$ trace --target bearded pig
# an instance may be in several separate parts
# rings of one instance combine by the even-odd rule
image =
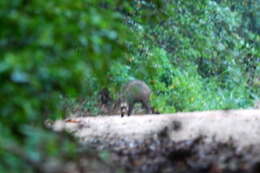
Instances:
[[[146,113],[150,113],[152,112],[151,108],[149,104],[149,98],[151,94],[151,90],[147,85],[145,82],[138,80],[133,80],[131,81],[130,81],[123,86],[120,93],[120,103],[121,117],[123,117],[127,112],[128,116],[130,116],[134,107],[135,103],[142,103],[142,104],[146,111]]]

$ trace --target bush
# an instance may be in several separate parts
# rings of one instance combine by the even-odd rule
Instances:
[[[105,75],[113,61],[121,57],[125,49],[125,42],[129,37],[130,30],[124,25],[122,15],[113,9],[120,3],[116,1],[107,1],[108,8],[102,7],[101,1],[89,2],[80,0],[72,1],[61,0],[57,1],[44,1],[40,0],[32,1],[13,0],[15,1],[4,0],[0,2],[1,9],[0,16],[0,54],[1,58],[0,63],[1,86],[0,101],[0,129],[1,133],[0,152],[0,172],[6,172],[6,167],[11,172],[32,172],[38,169],[27,163],[26,161],[37,163],[43,160],[47,161],[50,156],[56,157],[60,156],[60,150],[65,150],[69,153],[75,149],[76,145],[64,138],[62,143],[57,139],[57,135],[54,135],[43,129],[43,123],[46,118],[58,118],[63,116],[59,104],[62,97],[74,98],[78,96],[90,96],[93,91],[100,87],[100,83],[104,84],[107,82]],[[20,149],[16,151],[11,148]]]

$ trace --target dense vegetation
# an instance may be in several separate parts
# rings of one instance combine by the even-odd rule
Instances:
[[[57,118],[62,116],[61,103],[66,99],[72,101],[79,98],[88,98],[87,110],[95,110],[99,91],[103,88],[108,88],[112,96],[116,98],[118,88],[127,80],[136,78],[146,81],[154,92],[151,100],[154,107],[161,112],[169,112],[220,109],[248,108],[260,97],[260,4],[259,0],[240,0],[236,1],[220,0],[213,0],[195,1],[190,0],[162,1],[106,1],[60,0],[52,1],[34,0],[0,0],[0,77],[1,81],[0,104],[0,172],[19,172],[21,168],[26,172],[33,172],[40,168],[31,167],[28,163],[46,160],[51,157],[60,158],[61,154],[75,152],[76,144],[69,142],[68,138],[62,137],[62,145],[60,145],[60,136],[49,132],[43,126],[43,121],[47,118]]]

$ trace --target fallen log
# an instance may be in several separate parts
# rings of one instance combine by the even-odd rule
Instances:
[[[60,130],[65,129],[71,132],[84,143],[96,141],[106,142],[107,141],[126,138],[129,140],[144,140],[164,132],[166,132],[170,139],[176,142],[185,140],[198,138],[199,136],[203,136],[206,142],[210,142],[214,141],[221,142],[226,142],[229,140],[233,140],[238,147],[260,146],[260,110],[254,109],[248,110],[221,110],[215,111],[193,112],[153,115],[133,115],[129,117],[125,117],[121,118],[120,115],[110,116],[84,117],[72,118],[69,120],[60,120],[55,122],[53,126],[53,130]]]

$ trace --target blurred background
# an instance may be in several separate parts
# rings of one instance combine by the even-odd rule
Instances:
[[[76,114],[92,116],[111,113],[109,109],[118,96],[117,92],[124,82],[133,79],[139,79],[145,81],[151,88],[153,92],[151,102],[155,110],[161,113],[169,113],[189,111],[221,109],[241,109],[251,108],[258,104],[260,97],[260,0],[206,0],[202,1],[184,0],[157,0],[153,1],[139,0],[126,1],[112,0],[54,0],[50,1],[36,0],[0,0],[0,172],[16,173],[21,172],[62,172],[61,168],[64,163],[71,163],[67,171],[76,169],[79,158],[94,161],[84,165],[88,167],[109,160],[109,156],[106,152],[98,154],[89,149],[79,153],[87,153],[82,156],[78,155],[78,144],[66,133],[57,134],[52,132],[44,126],[44,120],[64,118],[69,114]]]

